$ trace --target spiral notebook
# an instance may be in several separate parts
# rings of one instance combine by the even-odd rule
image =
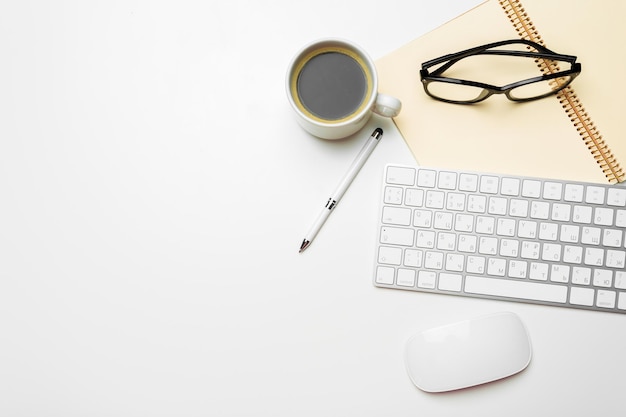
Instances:
[[[626,58],[621,44],[626,37],[626,25],[621,21],[626,14],[626,2],[598,2],[590,0],[570,0],[566,2],[534,0],[490,0],[376,61],[380,91],[401,98],[404,110],[394,120],[419,164],[453,169],[494,172],[594,182],[623,182],[626,175],[619,163],[626,163],[626,138],[623,132],[623,103],[626,98]],[[560,53],[576,55],[583,71],[570,86],[557,95],[526,103],[514,103],[501,96],[494,96],[481,103],[472,105],[456,105],[433,100],[424,93],[419,77],[419,69],[422,62],[445,54],[496,41],[517,38],[532,40]],[[504,69],[495,66],[485,69],[485,74],[496,76]],[[544,66],[541,71],[553,70]]]

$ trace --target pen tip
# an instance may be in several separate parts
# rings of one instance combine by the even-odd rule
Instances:
[[[311,242],[309,240],[305,239],[304,239],[299,250],[299,253],[301,253],[309,246]]]
[[[375,129],[371,136],[376,137],[374,138],[379,139],[383,134],[383,130],[379,127]]]

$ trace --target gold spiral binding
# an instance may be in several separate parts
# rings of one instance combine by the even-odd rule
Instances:
[[[597,128],[589,116],[572,87],[568,86],[557,94],[557,98],[596,162],[599,166],[610,183],[626,181],[626,175],[619,164]],[[499,0],[501,7],[521,38],[532,41],[545,47],[544,42],[530,18],[519,0]],[[557,62],[543,60],[538,60],[538,65],[543,74],[548,74],[560,71]]]

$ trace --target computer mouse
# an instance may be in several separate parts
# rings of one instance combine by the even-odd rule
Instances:
[[[410,378],[417,387],[426,392],[441,392],[457,390],[490,382],[517,374],[526,368],[531,358],[531,345],[528,333],[523,323],[515,313],[501,312],[482,316],[430,329],[417,333],[407,341],[405,351],[405,363]]]

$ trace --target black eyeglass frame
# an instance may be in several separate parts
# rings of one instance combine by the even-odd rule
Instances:
[[[445,55],[422,63],[420,73],[420,78],[426,94],[435,99],[453,104],[472,104],[482,101],[495,94],[504,94],[510,100],[516,102],[525,102],[540,99],[557,93],[567,87],[581,73],[581,64],[576,62],[577,56],[559,54],[535,42],[523,39],[501,41],[480,46],[455,53]],[[544,59],[570,63],[570,69],[526,79],[503,86],[498,86],[472,81],[442,76],[441,74],[462,59],[476,55],[494,55],[527,57],[537,59]],[[461,101],[447,99],[431,94],[427,85],[434,81],[439,82],[482,88],[484,92],[473,100]],[[533,83],[551,80],[569,75],[569,81],[544,94],[527,98],[518,98],[511,95],[511,91],[519,87]],[[512,44],[523,44],[531,47],[538,51],[494,50],[491,49]],[[442,63],[446,63],[430,73],[429,68]]]

